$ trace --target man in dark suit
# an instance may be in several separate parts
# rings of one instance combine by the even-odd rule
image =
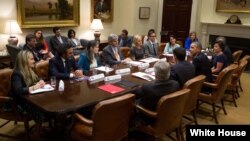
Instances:
[[[122,63],[132,60],[128,58],[124,59],[123,60],[123,56],[118,45],[118,36],[114,34],[110,34],[108,38],[109,45],[104,48],[102,54],[105,64],[107,64],[111,66]]]
[[[66,43],[68,43],[68,38],[63,36],[61,36],[61,31],[59,27],[55,27],[54,26],[53,31],[55,35],[55,36],[51,38],[50,43],[52,48],[51,49],[53,54],[56,55],[56,54],[61,46]]]
[[[208,82],[212,82],[212,74],[211,69],[210,62],[208,58],[205,54],[201,52],[202,48],[202,46],[200,42],[193,42],[192,44],[191,42],[190,49],[190,53],[193,58],[192,62],[195,68],[195,76],[201,75],[202,74],[206,76],[206,81]]]
[[[169,80],[170,70],[170,65],[165,61],[159,60],[161,61],[156,62],[154,66],[156,80],[154,82],[143,84],[142,87],[141,87],[131,92],[135,94],[139,105],[147,109],[154,111],[156,110],[156,107],[159,100],[162,96],[169,94],[176,91],[180,89],[178,82],[174,80]],[[142,122],[151,123],[152,121],[152,119],[147,118],[142,114],[138,113],[136,118],[136,122]]]
[[[40,54],[38,49],[36,49],[36,39],[35,35],[31,34],[28,34],[26,37],[26,42],[25,40],[26,44],[23,46],[23,50],[28,50],[33,54],[35,62],[37,62],[41,60],[42,60],[43,56]]]
[[[182,88],[185,83],[187,81],[195,76],[195,69],[193,65],[194,64],[188,63],[190,62],[185,61],[186,55],[186,50],[184,48],[180,47],[179,48],[175,48],[173,51],[174,57],[176,64],[172,66],[171,67],[170,79],[172,79],[178,81],[180,85]]]
[[[148,41],[143,45],[145,50],[145,55],[149,57],[156,57],[158,54],[158,43],[156,43],[156,36],[155,32],[152,31],[148,33]]]
[[[119,46],[120,47],[132,47],[132,38],[128,36],[128,31],[125,29],[124,28],[118,38]]]
[[[74,57],[73,56],[73,49],[71,45],[67,43],[58,49],[58,54],[53,58],[49,60],[49,76],[56,76],[57,79],[67,79],[77,77],[81,77],[83,76],[83,72],[81,71],[79,67],[75,61]]]

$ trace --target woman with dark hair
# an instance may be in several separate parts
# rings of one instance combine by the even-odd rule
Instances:
[[[165,48],[164,49],[164,54],[172,54],[174,49],[178,47],[180,47],[180,45],[176,43],[176,37],[174,35],[170,35],[169,38],[170,38],[170,42],[166,44]]]
[[[82,48],[80,41],[76,36],[75,38],[76,33],[73,29],[69,29],[68,31],[68,35],[69,43],[72,45],[74,54],[75,55],[81,54],[83,51],[82,50],[78,50]]]
[[[41,30],[36,30],[35,29],[34,34],[36,38],[36,49],[39,53],[39,54],[43,55],[43,59],[49,59],[54,57],[54,56],[49,50],[49,48],[43,36],[43,34]]]
[[[194,32],[190,32],[188,39],[187,37],[185,41],[185,46],[184,46],[186,50],[189,50],[190,48],[191,43],[196,41],[197,43],[198,41],[198,40],[196,32],[192,31]]]
[[[219,41],[215,41],[214,45],[213,46],[213,51],[215,55],[213,55],[212,60],[212,67],[211,69],[212,73],[218,74],[222,70],[226,67],[228,66],[228,62],[227,58],[223,52],[225,47],[226,46],[222,43],[224,42]]]
[[[93,40],[89,41],[89,42],[87,46],[87,53],[82,53],[80,56],[78,63],[79,67],[83,70],[85,74],[88,74],[88,71],[93,69],[101,65],[101,63],[100,58],[98,53],[99,49],[99,45],[97,41]]]

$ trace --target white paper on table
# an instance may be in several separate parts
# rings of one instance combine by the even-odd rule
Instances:
[[[135,72],[137,73],[132,73],[132,76],[138,77],[143,79],[149,81],[155,80],[155,76],[152,76],[143,72]]]
[[[97,70],[108,73],[114,70],[113,69],[113,68],[108,67],[104,66],[99,67],[95,68]]]
[[[126,63],[133,65],[131,66],[140,66],[138,65],[142,64],[142,62],[136,61],[130,61]]]
[[[163,56],[173,57],[173,54],[166,53],[162,55],[165,55]]]
[[[32,94],[34,94],[42,92],[52,91],[55,89],[49,84],[47,84],[43,87],[30,92]]]
[[[141,59],[140,61],[142,62],[149,63],[155,62],[159,60],[158,58],[154,58],[150,57],[150,58]]]

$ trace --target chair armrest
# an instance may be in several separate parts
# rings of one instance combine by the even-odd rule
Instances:
[[[218,84],[207,82],[203,82],[203,86],[209,87],[212,88],[218,88]]]
[[[146,109],[138,105],[136,105],[136,107],[139,111],[148,116],[153,118],[157,118],[158,114],[157,116],[157,113]]]
[[[74,114],[76,115],[74,115],[76,119],[77,119],[83,123],[88,126],[93,126],[93,121],[88,119],[77,113]]]
[[[10,97],[0,96],[0,102],[6,102],[12,100],[12,98]]]

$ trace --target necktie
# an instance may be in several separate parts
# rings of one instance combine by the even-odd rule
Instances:
[[[155,57],[156,55],[155,45],[153,43],[152,46],[154,51]]]

